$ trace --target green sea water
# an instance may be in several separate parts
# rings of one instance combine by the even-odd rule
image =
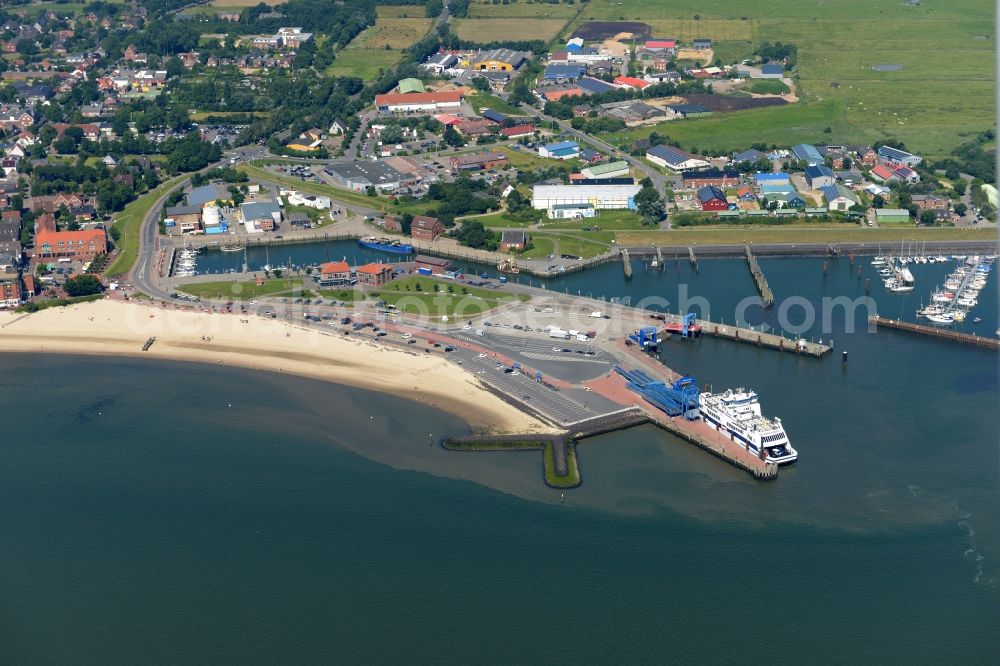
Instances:
[[[767,413],[781,416],[802,459],[766,485],[649,426],[588,440],[578,447],[584,485],[564,494],[544,487],[537,453],[453,453],[436,446],[440,436],[468,431],[460,419],[399,398],[297,378],[216,366],[46,355],[0,355],[0,386],[6,425],[0,441],[0,663],[830,663],[995,663],[1000,650],[1000,520],[996,356],[904,335],[837,335],[851,362],[805,359],[712,340],[664,345],[663,361],[695,373],[702,384],[755,387]],[[714,275],[704,268],[694,285],[723,305],[730,291],[743,291],[746,267],[720,263]],[[639,274],[631,286],[598,274],[583,285],[639,295],[668,290],[677,278]],[[854,284],[834,274],[798,286],[807,299],[847,289]],[[767,262],[778,298],[804,269],[793,263]]]

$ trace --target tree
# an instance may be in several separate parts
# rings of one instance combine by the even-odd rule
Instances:
[[[409,213],[405,213],[401,216],[400,225],[401,232],[407,235],[410,235],[412,227],[413,215]]]
[[[655,188],[650,184],[643,186],[635,196],[635,202],[639,213],[643,219],[643,223],[651,225],[656,224],[663,219],[665,212],[665,207],[661,197]]]
[[[489,81],[485,78],[481,76],[476,76],[471,79],[471,83],[473,87],[482,92],[490,92],[490,85]]]
[[[103,292],[103,286],[97,276],[89,274],[84,274],[67,279],[64,286],[65,291],[69,296],[74,297],[91,295]]]
[[[443,4],[442,0],[428,0],[425,6],[425,14],[427,18],[435,18],[440,15],[443,10]]]
[[[872,204],[874,208],[883,208],[885,204],[884,198],[880,195],[875,195],[872,200]]]
[[[506,198],[507,210],[512,213],[516,213],[523,209],[526,205],[526,202],[522,194],[515,188]]]
[[[959,203],[955,204],[954,209],[955,213],[960,216],[964,216],[968,209],[965,203]]]
[[[919,220],[920,224],[925,225],[932,225],[936,223],[937,217],[934,211],[930,210],[923,210],[920,215]]]
[[[445,130],[443,134],[443,139],[445,143],[452,147],[459,147],[464,145],[464,141],[454,128],[449,125]]]

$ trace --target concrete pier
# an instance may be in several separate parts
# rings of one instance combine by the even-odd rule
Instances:
[[[751,329],[699,320],[702,335],[721,338],[765,348],[820,358],[831,351],[832,347],[803,339],[795,340],[771,333]]]
[[[1000,350],[1000,339],[963,333],[943,328],[923,325],[876,316],[869,317],[869,322],[871,326],[905,331],[937,338],[990,350]]]
[[[771,307],[774,301],[773,294],[770,289],[766,279],[749,245],[745,245],[745,250],[746,256],[750,270],[759,291],[765,307]]]

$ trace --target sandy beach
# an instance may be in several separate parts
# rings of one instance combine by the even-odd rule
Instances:
[[[142,357],[226,365],[298,375],[383,392],[412,399],[458,415],[474,427],[509,433],[552,431],[550,427],[515,408],[481,387],[474,375],[436,355],[411,353],[299,326],[292,323],[237,314],[221,314],[176,310],[155,305],[122,302],[108,299],[61,308],[57,307],[28,315],[9,312],[0,312],[0,351]],[[143,343],[153,335],[157,339],[148,351],[142,352]]]

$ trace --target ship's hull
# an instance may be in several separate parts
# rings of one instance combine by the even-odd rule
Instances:
[[[703,406],[701,406],[700,413],[702,419],[708,424],[737,443],[743,446],[757,456],[760,451],[759,445],[743,434],[726,423],[727,419],[714,414]],[[789,444],[784,445],[790,453],[780,457],[767,456],[767,460],[782,465],[791,464],[797,460],[797,451]]]
[[[398,245],[359,240],[359,245],[364,248],[397,254],[413,254],[413,246],[408,244],[402,244]]]

